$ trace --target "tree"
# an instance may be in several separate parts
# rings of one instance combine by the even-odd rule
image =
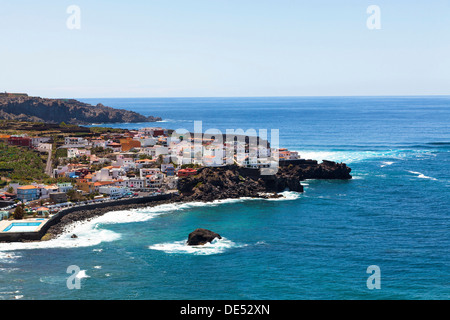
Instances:
[[[25,215],[24,206],[25,205],[21,204],[17,206],[13,214],[14,219],[18,220],[23,219],[24,215]]]
[[[164,157],[161,153],[158,157],[157,162],[155,162],[159,165],[160,165],[162,164],[164,160]]]

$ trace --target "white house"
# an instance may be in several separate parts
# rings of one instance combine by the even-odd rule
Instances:
[[[87,149],[72,148],[68,148],[67,151],[67,157],[70,158],[80,157],[84,155],[89,156],[91,155],[91,151]]]
[[[86,139],[79,137],[65,137],[65,140],[64,147],[84,147],[89,145],[88,139],[87,141]]]
[[[41,143],[46,143],[50,142],[52,138],[48,137],[33,137],[32,136],[31,141],[33,147],[39,147],[37,146]]]
[[[36,147],[38,151],[43,152],[50,152],[52,151],[52,147],[53,147],[51,143],[39,143]]]
[[[59,183],[57,184],[58,190],[58,192],[62,192],[65,193],[72,189],[73,189],[73,187],[71,183]]]
[[[126,158],[122,155],[117,155],[116,160],[112,165],[115,166],[123,167],[124,169],[128,169],[135,168],[136,166],[134,159],[130,158]]]
[[[154,158],[156,157],[156,151],[154,147],[143,147],[142,149],[141,147],[141,152],[145,153],[146,155],[151,157]]]
[[[160,172],[159,174],[149,175],[148,174],[145,178],[146,183],[146,187],[156,189],[158,189],[162,187],[164,180],[164,174],[163,176]]]
[[[115,183],[116,186],[121,186],[136,189],[140,189],[145,188],[146,184],[146,182],[144,178],[140,179],[142,178],[134,177],[136,178],[128,177],[124,177],[122,178],[117,180]]]
[[[59,166],[55,169],[53,169],[53,177],[58,177],[58,175],[61,175],[67,173],[69,171],[69,167],[67,166]]]
[[[168,132],[168,130],[160,127],[150,127],[146,128],[143,128],[139,129],[139,133],[143,135],[152,136],[159,136],[163,135],[167,136]]]
[[[113,142],[109,142],[106,147],[112,149],[113,151],[113,152],[117,153],[122,151],[122,147],[120,143]]]
[[[153,138],[155,137],[150,137],[144,136],[146,137],[135,137],[134,139],[139,141],[141,143],[141,147],[149,147],[153,146],[157,143],[157,139]]]
[[[106,148],[107,142],[102,139],[93,139],[92,138],[91,143],[93,147],[97,147]]]
[[[160,155],[168,155],[169,153],[169,148],[164,146],[158,145],[157,145],[153,147],[155,151],[155,157],[158,157]]]
[[[99,193],[109,195],[107,196],[114,197],[121,197],[125,195],[130,192],[130,189],[128,187],[118,186],[103,186],[99,187]]]
[[[161,169],[159,168],[141,168],[140,171],[140,178],[143,179],[147,176],[150,175],[156,175],[161,173]]]

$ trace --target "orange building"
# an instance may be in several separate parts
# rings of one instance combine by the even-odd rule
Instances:
[[[10,135],[0,134],[0,143],[8,144],[8,140],[11,136]]]
[[[141,145],[140,141],[132,139],[133,138],[126,138],[124,139],[120,139],[120,143],[122,150],[122,152],[126,152],[134,148],[140,148],[141,146]]]

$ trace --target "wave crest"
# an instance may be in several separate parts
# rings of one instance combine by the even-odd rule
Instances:
[[[166,243],[157,244],[149,246],[149,249],[162,251],[167,253],[178,254],[206,255],[220,254],[231,248],[243,247],[223,237],[221,239],[215,239],[210,243],[203,245],[195,246],[191,246],[187,245],[187,241],[185,240]]]
[[[432,180],[437,181],[437,179],[432,177],[427,176],[422,173],[414,171],[408,171],[409,173],[416,174],[417,176],[417,178],[425,179],[429,179]]]

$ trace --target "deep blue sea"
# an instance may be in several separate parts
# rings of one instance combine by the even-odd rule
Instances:
[[[353,179],[349,181],[308,180],[303,182],[305,193],[283,192],[285,197],[277,200],[244,199],[169,205],[123,212],[112,212],[84,224],[78,225],[69,233],[49,242],[0,244],[0,298],[5,299],[450,299],[450,96],[426,97],[306,97],[249,98],[81,99],[92,104],[100,103],[164,118],[160,123],[119,124],[109,125],[114,127],[137,128],[156,125],[174,129],[183,128],[192,131],[194,120],[202,121],[203,129],[268,129],[279,129],[280,145],[299,152],[305,158],[334,160],[347,163],[352,169]],[[225,238],[203,248],[191,248],[183,245],[189,233],[200,227],[211,229]],[[369,289],[367,267],[377,265],[380,271],[380,289]],[[80,269],[77,280],[72,279],[66,268],[75,265]],[[68,289],[68,278],[70,283],[80,283],[80,289]],[[77,240],[69,238],[72,233],[78,234]]]

